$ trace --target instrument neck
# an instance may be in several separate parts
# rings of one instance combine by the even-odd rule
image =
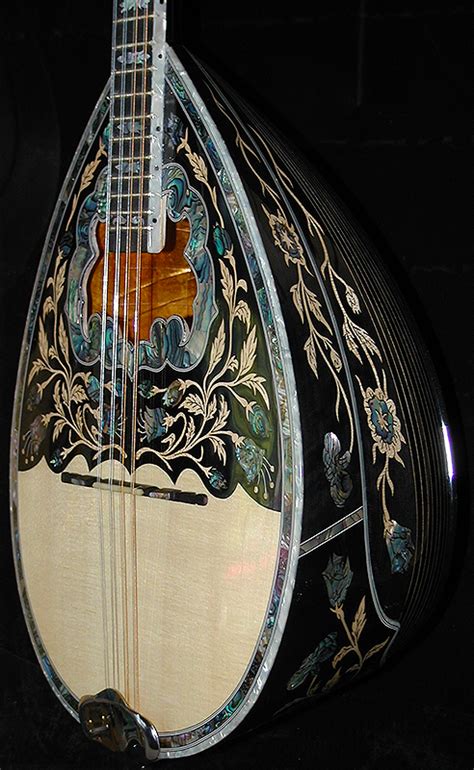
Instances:
[[[161,183],[163,156],[164,90],[166,48],[167,0],[114,0],[111,88],[111,111],[109,157],[109,181],[110,201],[108,217],[109,249],[122,250],[160,252],[164,244],[164,218],[157,209],[161,207]]]

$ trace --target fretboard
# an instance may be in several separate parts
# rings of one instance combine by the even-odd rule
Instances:
[[[115,0],[113,30],[109,163],[109,200],[108,217],[109,249],[113,251],[160,251],[163,246],[163,224],[161,214],[161,184],[165,42],[166,24],[166,0]]]

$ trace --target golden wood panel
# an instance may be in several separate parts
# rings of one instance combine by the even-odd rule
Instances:
[[[184,250],[188,241],[190,229],[188,220],[184,219],[175,224],[168,219],[165,248],[158,255],[145,252],[139,255],[135,253],[121,254],[118,266],[120,273],[119,288],[119,317],[122,328],[126,317],[129,338],[132,342],[135,338],[135,309],[138,303],[139,327],[139,340],[148,340],[152,322],[156,317],[168,318],[175,314],[192,323],[193,305],[197,289],[195,276],[190,265],[184,256]],[[99,222],[96,234],[100,255],[92,269],[88,285],[90,313],[102,311],[104,271],[105,233],[105,224]],[[110,253],[108,263],[108,289],[107,312],[111,317],[114,313],[114,290],[116,261],[114,253]],[[137,304],[137,293],[140,299]]]

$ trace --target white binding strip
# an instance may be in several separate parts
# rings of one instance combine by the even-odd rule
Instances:
[[[300,548],[300,558],[307,555],[315,550],[322,545],[328,542],[349,529],[364,520],[364,509],[361,505],[360,507],[315,535],[302,542]]]
[[[173,49],[167,46],[167,55],[172,66],[193,102],[213,142],[218,148],[236,197],[245,216],[246,225],[251,237],[272,313],[284,370],[290,427],[293,479],[292,477],[293,516],[291,537],[288,546],[288,561],[285,582],[280,601],[280,607],[273,633],[258,673],[241,707],[217,731],[188,745],[162,750],[162,757],[167,759],[192,755],[209,746],[216,744],[235,729],[247,715],[257,700],[269,675],[281,642],[289,613],[296,577],[300,545],[303,507],[303,456],[300,418],[296,384],[287,334],[283,318],[276,315],[275,309],[281,307],[268,259],[256,221],[241,180],[227,147],[216,125],[210,116],[204,103],[194,87],[187,73]]]

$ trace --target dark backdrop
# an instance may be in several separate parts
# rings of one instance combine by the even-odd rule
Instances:
[[[474,765],[472,619],[473,550],[468,523],[469,491],[467,476],[473,434],[472,339],[473,270],[469,237],[470,124],[468,114],[472,84],[468,76],[470,32],[473,14],[467,1],[337,0],[302,3],[187,1],[183,34],[187,42],[263,110],[302,149],[354,211],[391,268],[416,315],[442,380],[456,445],[460,504],[460,525],[453,573],[444,605],[409,652],[371,680],[237,741],[220,744],[214,751],[183,761],[183,767],[208,769],[268,767],[276,770],[316,768],[323,770],[470,770]],[[2,7],[0,27],[0,181],[1,327],[0,349],[2,396],[0,415],[1,468],[0,567],[0,770],[27,768],[122,768],[121,760],[89,745],[51,692],[33,656],[17,600],[10,549],[8,513],[8,438],[15,373],[25,315],[44,235],[59,186],[88,117],[106,79],[109,65],[110,3],[91,0],[53,2],[22,1]]]

